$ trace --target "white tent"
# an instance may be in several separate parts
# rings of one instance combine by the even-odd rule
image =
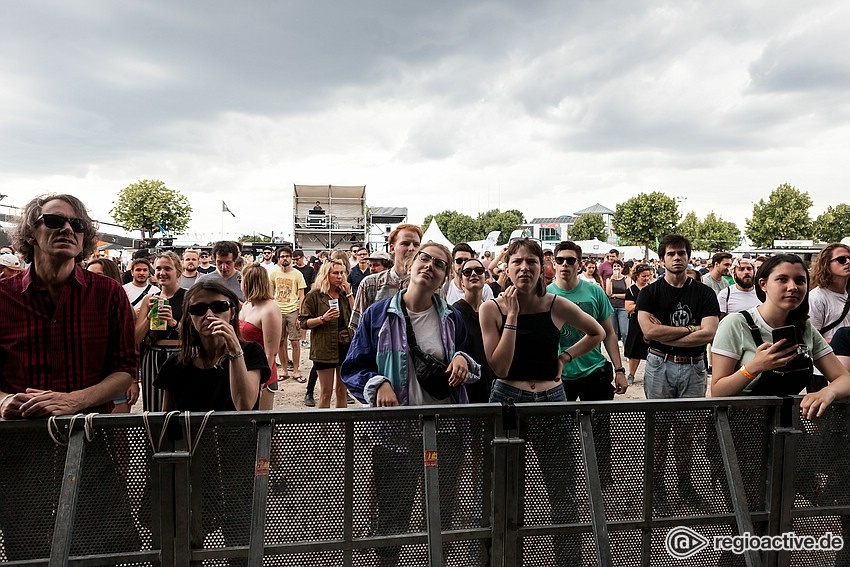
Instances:
[[[575,241],[575,243],[582,248],[582,252],[584,256],[602,256],[608,253],[608,251],[614,247],[609,243],[603,242],[595,238],[591,240],[587,240]]]
[[[645,250],[643,246],[613,246],[610,248],[616,248],[620,253],[620,258],[624,260],[635,259],[643,260],[645,254]],[[658,259],[658,256],[656,252],[650,249],[648,252],[649,259]]]
[[[455,245],[449,241],[442,232],[433,218],[424,233],[421,241],[424,245],[425,242],[432,241],[444,245],[450,249]]]

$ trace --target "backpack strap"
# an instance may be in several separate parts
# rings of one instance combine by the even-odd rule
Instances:
[[[824,327],[818,330],[821,335],[830,331],[842,322],[847,315],[850,310],[850,300],[845,300],[844,308],[840,316],[836,320]]]
[[[148,283],[147,287],[143,291],[132,303],[131,301],[131,306],[135,307],[139,302],[141,302],[144,297],[145,297],[152,286],[152,284]]]
[[[744,317],[747,323],[747,325],[752,335],[754,341],[757,348],[764,342],[762,338],[761,333],[759,328],[756,324],[749,312],[745,310],[740,312]]]

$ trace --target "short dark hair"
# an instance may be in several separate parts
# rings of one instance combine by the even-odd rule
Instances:
[[[150,261],[146,258],[136,258],[130,263],[129,270],[132,272],[134,268],[137,264],[142,264],[146,265],[149,271],[152,271],[152,267]]]
[[[22,211],[18,225],[14,229],[11,236],[15,248],[27,263],[32,263],[34,258],[34,247],[30,242],[33,237],[38,222],[37,220],[42,213],[44,205],[53,200],[61,200],[71,206],[76,217],[82,219],[85,223],[86,227],[83,233],[82,251],[74,259],[78,263],[91,256],[97,247],[97,227],[90,217],[84,204],[78,198],[68,194],[39,195],[25,205]]]
[[[613,248],[607,253],[612,254],[616,254],[618,257],[619,255],[619,251],[615,248]]]
[[[460,242],[453,247],[451,254],[453,260],[458,252],[464,252],[468,253],[472,255],[472,257],[476,257],[476,254],[469,244],[464,242]]]
[[[234,260],[240,255],[238,243],[231,241],[219,241],[214,243],[211,256],[216,259],[219,256],[227,256],[228,254],[232,255]]]
[[[658,253],[659,259],[663,258],[668,247],[685,247],[688,257],[690,258],[692,251],[692,245],[690,240],[686,237],[682,235],[673,233],[675,234],[669,234],[663,237],[659,243]]]
[[[728,252],[718,252],[713,255],[711,259],[712,265],[716,265],[720,263],[726,259],[732,259],[733,255]]]
[[[568,250],[576,252],[577,257],[580,261],[582,257],[582,249],[579,245],[572,241],[561,241],[555,246],[554,250],[554,254],[558,254],[561,250]]]
[[[281,254],[287,254],[291,256],[293,256],[293,251],[291,247],[287,246],[281,246],[276,250],[275,255],[279,258]]]
[[[302,249],[296,249],[292,251],[292,256],[293,258],[297,258],[304,257],[304,253]]]

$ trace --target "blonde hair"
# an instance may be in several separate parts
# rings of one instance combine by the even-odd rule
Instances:
[[[350,261],[348,255],[345,251],[341,250],[333,250],[331,253],[329,258],[332,260],[337,260],[342,261],[346,268],[346,272],[350,272],[351,268]]]
[[[405,267],[407,275],[404,282],[409,282],[410,274],[410,269],[419,252],[423,251],[427,248],[436,248],[442,252],[447,263],[444,278],[440,285],[444,285],[451,275],[451,269],[453,261],[451,251],[445,246],[433,241],[428,241],[420,246],[415,253],[410,256],[405,263]]]
[[[252,303],[272,299],[273,295],[272,285],[268,275],[268,271],[256,262],[249,265],[243,269],[241,285],[246,301]]]
[[[163,251],[158,254],[154,262],[155,267],[156,260],[163,258],[171,261],[179,278],[183,274],[182,262],[179,256],[174,252],[169,250],[167,251]]]
[[[326,294],[330,291],[330,285],[328,279],[329,274],[333,266],[343,266],[345,269],[346,277],[349,271],[346,262],[341,259],[336,259],[332,258],[322,264],[315,281],[315,288]]]

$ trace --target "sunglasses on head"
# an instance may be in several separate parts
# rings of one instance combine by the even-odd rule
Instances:
[[[577,258],[573,256],[567,257],[561,257],[559,256],[554,258],[555,262],[559,265],[561,265],[565,262],[569,265],[575,265],[578,260]]]
[[[850,261],[850,256],[844,255],[840,256],[832,259],[831,262],[837,262],[841,265],[843,265],[848,262],[849,259]]]
[[[43,222],[46,227],[53,230],[62,229],[67,222],[75,233],[83,233],[86,229],[86,223],[83,219],[77,218],[70,218],[55,214],[41,214],[36,220],[36,222]]]
[[[188,307],[188,310],[191,315],[198,316],[206,315],[207,310],[211,310],[212,312],[217,314],[225,312],[231,308],[231,302],[223,300],[219,300],[208,303],[195,303]]]
[[[442,270],[446,270],[449,264],[444,260],[434,257],[427,253],[420,251],[416,253],[420,261],[427,263],[431,263],[437,268]]]
[[[474,273],[479,276],[484,274],[485,270],[483,266],[473,267],[463,269],[461,273],[466,277],[470,277]]]

